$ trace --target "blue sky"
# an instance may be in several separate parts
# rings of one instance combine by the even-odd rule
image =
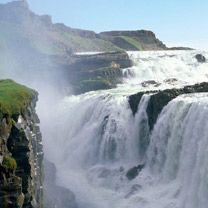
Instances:
[[[128,0],[28,0],[31,9],[38,14],[48,14],[52,16],[54,22],[62,22],[71,27],[93,30],[97,32],[109,30],[128,30],[145,29],[154,31],[159,39],[168,45],[181,45],[204,49],[208,49],[208,0]],[[0,3],[9,2],[5,0],[0,0]]]

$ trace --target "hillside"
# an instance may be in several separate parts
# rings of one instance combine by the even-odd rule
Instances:
[[[127,50],[135,50],[139,51],[144,50],[165,50],[168,48],[159,40],[158,40],[153,32],[144,30],[140,30],[136,31],[117,31],[103,32],[99,34],[99,37],[103,39],[104,40],[112,42],[115,45],[120,48]]]
[[[24,47],[26,47],[47,55],[61,54],[68,53],[72,51],[86,51],[90,50],[94,51],[105,50],[117,50],[119,49],[109,42],[97,38],[95,33],[90,31],[72,29],[62,24],[53,24],[50,16],[46,15],[42,16],[38,16],[31,11],[26,3],[21,1],[15,1],[0,6],[0,21],[1,45],[10,43],[9,48],[14,48],[19,44],[24,43]],[[15,42],[15,45],[11,44]]]
[[[120,69],[132,66],[127,54],[124,54],[126,50],[163,50],[168,49],[161,41],[157,39],[154,33],[150,31],[141,30],[135,31],[118,31],[104,32],[97,34],[92,31],[71,28],[61,23],[54,24],[50,16],[46,15],[39,16],[31,11],[26,1],[14,1],[6,4],[0,4],[0,71],[1,75],[6,75],[5,78],[9,76],[15,79],[20,76],[19,82],[27,80],[29,85],[31,81],[37,82],[37,80],[47,80],[58,87],[60,92],[64,87],[63,91],[68,91],[76,93],[81,93],[93,88],[98,89],[103,89],[115,87],[117,83],[121,82],[122,74]],[[74,53],[79,52],[105,52],[107,56],[98,54],[90,56],[90,62],[95,64],[82,68],[88,64],[88,58],[81,56],[78,61]],[[124,65],[119,63],[123,57],[127,64]],[[111,67],[117,63],[117,67]],[[79,68],[81,62],[83,65]]]
[[[150,50],[159,49],[166,49],[166,46],[156,38],[153,32],[141,30],[142,31],[130,31],[108,32],[97,34],[95,32],[91,31],[70,28],[61,23],[53,24],[50,16],[47,15],[39,16],[30,11],[29,7],[25,1],[14,1],[6,4],[0,4],[0,38],[1,48],[4,48],[6,44],[12,49],[19,44],[24,43],[25,47],[32,49],[41,53],[50,55],[53,54],[66,54],[71,52],[84,51],[113,51],[125,49],[126,50],[143,50],[152,49]]]

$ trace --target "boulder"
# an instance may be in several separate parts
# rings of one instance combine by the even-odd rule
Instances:
[[[140,164],[137,166],[135,166],[131,168],[127,171],[126,176],[129,180],[132,180],[138,176],[139,172],[143,169],[145,165],[144,164]]]
[[[206,62],[206,58],[201,54],[196,54],[195,57],[199,63],[203,63]]]
[[[159,83],[154,80],[147,80],[149,81],[145,81],[141,83],[142,87],[150,87],[148,86],[152,85],[156,87],[160,85],[160,83]]]

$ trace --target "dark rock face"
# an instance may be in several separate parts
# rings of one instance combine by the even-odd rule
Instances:
[[[201,54],[197,54],[196,56],[195,54],[195,57],[199,63],[203,63],[206,62],[206,58]]]
[[[182,94],[194,93],[197,92],[197,93],[202,92],[208,92],[208,83],[201,83],[196,85],[188,86],[183,87],[185,88],[175,89],[169,89],[161,91],[142,92],[129,96],[129,104],[131,108],[133,114],[135,114],[136,113],[138,109],[138,105],[141,99],[144,94],[149,94],[154,93],[151,97],[148,104],[147,108],[148,120],[150,130],[152,130],[157,119],[164,106],[165,106],[173,99]]]
[[[134,116],[137,112],[139,103],[140,103],[142,96],[146,93],[144,92],[139,92],[139,93],[131,95],[129,97],[128,101],[133,114]]]
[[[129,180],[132,180],[138,176],[139,172],[143,169],[145,165],[143,164],[141,165],[140,165],[133,167],[127,171],[126,176]]]
[[[35,110],[36,96],[32,101],[31,105],[26,108],[22,114],[16,114],[11,117],[10,122],[8,122],[4,114],[3,115],[0,120],[0,156],[5,157],[5,155],[11,155],[17,163],[17,167],[15,171],[12,171],[2,166],[1,159],[0,162],[0,207],[29,208],[43,208],[42,200],[43,202],[42,167],[43,153],[42,144],[42,140],[40,131],[38,125],[39,121],[36,114]]]
[[[47,208],[71,208],[77,208],[77,207],[74,194],[69,190],[60,186],[56,185],[56,168],[54,164],[46,160],[44,162],[45,177],[44,184],[44,207]]]

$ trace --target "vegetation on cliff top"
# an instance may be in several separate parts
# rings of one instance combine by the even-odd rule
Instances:
[[[25,110],[25,109],[30,103],[34,97],[37,93],[33,90],[23,85],[18,84],[12,80],[8,79],[6,80],[0,80],[0,112],[7,113],[10,115],[18,113],[20,113]]]
[[[4,156],[2,164],[3,167],[14,172],[16,170],[17,166],[16,160],[12,157],[10,156]]]

